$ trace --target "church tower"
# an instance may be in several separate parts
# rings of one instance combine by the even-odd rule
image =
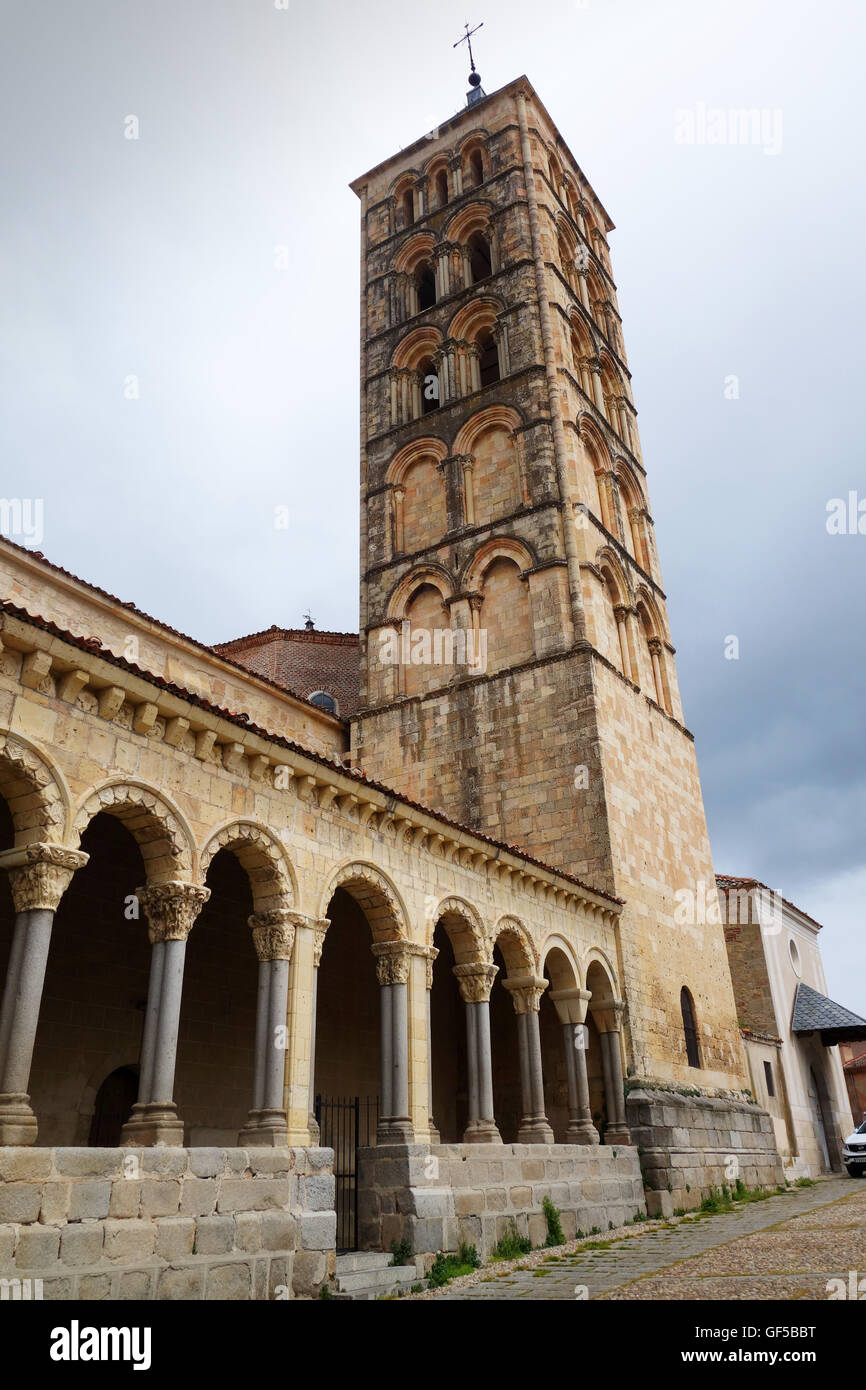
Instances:
[[[684,722],[607,236],[614,225],[526,77],[488,96],[475,86],[465,109],[352,184],[361,201],[361,705],[353,726],[352,762],[417,800],[624,899],[617,967],[624,985],[629,1067],[632,1077],[732,1091],[746,1084],[693,742]]]

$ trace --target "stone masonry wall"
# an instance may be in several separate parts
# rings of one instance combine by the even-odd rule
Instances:
[[[637,1152],[633,1147],[560,1145],[475,1144],[471,1145],[399,1146],[362,1150],[359,1155],[359,1236],[361,1248],[388,1249],[392,1241],[410,1240],[414,1254],[456,1250],[462,1240],[474,1245],[484,1259],[512,1224],[535,1245],[543,1245],[548,1230],[541,1206],[547,1195],[559,1209],[565,1238],[572,1239],[577,1231],[606,1230],[647,1211]]]
[[[336,1228],[332,1150],[319,1148],[230,1149],[184,1148],[129,1149],[0,1147],[0,1279],[42,1280],[44,1299],[115,1300],[259,1300],[315,1297],[333,1268]]]
[[[633,1141],[638,1146],[646,1187],[647,1210],[650,1216],[670,1216],[676,1208],[696,1208],[711,1188],[734,1184],[738,1178],[749,1188],[774,1187],[784,1181],[783,1163],[776,1149],[776,1139],[771,1116],[756,1105],[727,1099],[640,1088],[631,1090],[627,1097],[627,1115]]]

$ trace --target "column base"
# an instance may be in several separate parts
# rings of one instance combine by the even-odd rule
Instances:
[[[175,1102],[137,1103],[133,1105],[129,1120],[123,1126],[120,1139],[120,1146],[139,1147],[159,1146],[184,1147],[184,1125],[178,1115]]]
[[[544,1117],[531,1117],[523,1120],[518,1131],[517,1142],[524,1144],[554,1144],[554,1135],[552,1129]]]
[[[600,1134],[591,1120],[574,1120],[569,1122],[565,1136],[565,1142],[573,1144],[596,1145],[600,1143]]]
[[[609,1146],[614,1144],[628,1146],[632,1145],[633,1141],[629,1128],[624,1125],[620,1126],[609,1126],[606,1131],[604,1141],[605,1145]]]
[[[29,1093],[6,1093],[0,1095],[0,1146],[35,1146],[38,1130],[37,1119],[31,1107]]]
[[[309,1143],[314,1147],[319,1146],[321,1134],[319,1125],[314,1113],[311,1111],[308,1117]]]
[[[435,1123],[434,1118],[430,1115],[428,1125],[429,1129],[430,1143],[433,1144],[438,1144],[441,1142],[439,1130]]]
[[[468,1124],[463,1136],[463,1142],[467,1144],[476,1143],[489,1143],[502,1144],[502,1138],[494,1121],[476,1120]]]
[[[379,1120],[376,1133],[376,1142],[377,1146],[392,1144],[409,1144],[414,1143],[414,1129],[410,1119],[401,1117],[387,1117]]]
[[[243,1147],[286,1147],[288,1143],[288,1119],[284,1109],[250,1109],[245,1125],[238,1134],[238,1146]]]

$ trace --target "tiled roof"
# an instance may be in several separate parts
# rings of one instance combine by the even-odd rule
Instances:
[[[223,652],[219,646],[210,646],[174,628],[140,609],[133,602],[120,600],[117,596],[48,560],[41,551],[31,549],[0,534],[0,546],[6,545],[36,561],[47,569],[68,579],[109,601],[114,605],[135,614],[162,631],[168,633],[199,650],[218,657],[222,661],[245,675],[254,674],[259,679],[284,695],[288,694],[305,705],[316,710],[319,715],[344,722],[342,715],[335,716],[315,705],[297,691]],[[231,647],[231,643],[224,645]]]
[[[795,994],[792,1021],[792,1031],[796,1034],[820,1031],[825,1045],[840,1041],[866,1037],[866,1020],[800,981]]]
[[[119,669],[123,669],[194,706],[205,710],[286,750],[293,752],[405,805],[459,832],[464,833],[498,850],[505,850],[530,865],[551,873],[583,890],[621,907],[625,900],[589,884],[562,869],[536,859],[519,847],[494,839],[479,831],[417,802],[369,777],[365,772],[348,767],[253,723],[248,716],[223,709],[190,691],[116,655],[94,638],[79,638],[56,624],[7,601],[0,600],[0,611],[41,630],[80,650],[87,651]]]
[[[253,672],[274,682],[293,693],[301,692],[306,698],[319,691],[328,693],[335,699],[339,716],[346,719],[357,711],[359,700],[360,674],[360,641],[357,634],[324,632],[313,629],[284,629],[275,625],[266,630],[216,645],[214,649],[219,655],[229,655]]]
[[[722,874],[715,874],[716,882],[719,888],[724,891],[745,889],[749,890],[757,888],[769,893],[773,893],[785,905],[813,924],[818,930],[823,930],[822,925],[800,908],[771,889],[765,884],[755,878],[730,876]]]

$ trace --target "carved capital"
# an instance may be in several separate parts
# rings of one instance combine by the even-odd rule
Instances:
[[[488,1001],[493,983],[498,972],[498,966],[481,963],[468,963],[451,967],[458,982],[461,998],[467,1003],[475,1003]]]
[[[548,983],[545,978],[532,975],[525,975],[503,979],[503,985],[512,996],[512,1000],[516,1014],[523,1014],[539,1011],[541,997]]]
[[[625,1002],[613,1000],[595,1009],[591,1009],[594,1021],[600,1032],[620,1032],[622,1015],[625,1008]]]
[[[380,986],[404,984],[408,981],[411,952],[409,945],[405,940],[395,942],[375,943],[370,947],[375,959],[377,979]]]
[[[647,643],[648,648],[651,654],[661,656],[662,650],[662,642],[658,637],[655,636],[648,638]]]
[[[83,852],[48,843],[37,843],[17,849],[13,849],[0,854],[0,866],[7,869],[16,913],[34,910],[46,910],[55,911],[75,871],[87,863],[89,856]]]
[[[295,936],[295,924],[293,919],[300,914],[294,914],[285,908],[277,908],[252,914],[248,919],[248,924],[251,928],[254,945],[259,962],[271,962],[275,960],[290,960]]]
[[[556,1007],[559,1020],[564,1024],[585,1024],[587,1008],[591,995],[589,991],[574,987],[558,990],[550,990],[549,997]]]
[[[186,940],[199,913],[211,896],[210,889],[204,886],[178,881],[171,881],[166,883],[149,885],[137,890],[137,896],[148,918],[148,935],[152,944],[173,940]]]

